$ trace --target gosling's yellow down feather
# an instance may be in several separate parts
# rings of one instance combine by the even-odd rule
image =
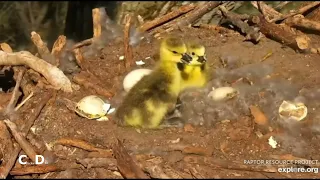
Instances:
[[[192,58],[192,60],[189,64],[179,63],[179,68],[181,71],[181,91],[186,89],[189,88],[200,87],[204,87],[206,84],[208,80],[208,68],[206,62],[206,58],[205,47],[195,42],[190,42],[186,44],[188,53]]]
[[[180,91],[181,76],[177,64],[183,61],[191,61],[191,57],[186,54],[187,48],[183,41],[177,38],[169,37],[162,41],[160,48],[160,59],[159,63],[152,73],[143,77],[142,79],[135,84],[125,97],[122,104],[118,108],[115,115],[118,120],[118,124],[126,126],[131,126],[139,128],[158,128],[171,106],[175,104]]]

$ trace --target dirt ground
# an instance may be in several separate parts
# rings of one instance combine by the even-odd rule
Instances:
[[[243,42],[244,37],[236,33],[221,34],[208,30],[191,28],[178,33],[186,39],[199,39],[206,47],[209,66],[215,69],[222,69],[220,59],[235,59],[237,65],[230,69],[236,69],[252,64],[256,64],[250,68],[254,68],[260,73],[259,68],[263,64],[272,67],[271,77],[275,79],[283,79],[291,85],[287,87],[288,92],[293,91],[293,85],[299,92],[303,88],[309,98],[306,103],[308,107],[308,116],[302,122],[289,122],[292,126],[287,124],[283,126],[271,121],[277,121],[269,118],[270,124],[275,131],[271,134],[265,128],[254,124],[253,117],[247,114],[238,114],[236,119],[215,119],[208,125],[194,125],[183,128],[169,128],[161,130],[143,130],[139,132],[132,128],[126,127],[119,127],[111,121],[98,121],[85,119],[67,109],[63,104],[56,102],[42,110],[42,114],[33,127],[36,135],[48,144],[58,139],[66,137],[80,139],[105,148],[110,148],[116,137],[123,141],[130,154],[135,154],[136,160],[142,164],[148,163],[156,164],[163,168],[167,175],[174,178],[285,178],[289,177],[306,178],[319,178],[319,173],[278,173],[258,172],[251,170],[235,170],[230,167],[238,162],[243,165],[245,160],[269,160],[274,159],[279,160],[287,154],[311,160],[320,160],[319,148],[320,128],[320,115],[317,111],[319,104],[308,100],[317,98],[318,88],[320,84],[320,66],[319,55],[307,55],[296,53],[291,49],[264,37],[259,44],[255,45],[250,42]],[[123,69],[119,56],[123,56],[123,43],[108,45],[101,54],[94,58],[87,59],[90,65],[89,71],[98,77],[104,84],[105,88],[121,94],[123,91],[121,87],[122,79],[126,73]],[[61,172],[53,172],[45,175],[33,176],[31,178],[122,178],[118,173],[98,167],[72,169]],[[144,39],[134,50],[134,60],[144,60],[147,64],[141,67],[153,68],[159,41],[153,40],[150,43]],[[52,148],[56,155],[65,159],[85,158],[88,152],[79,148],[57,145]],[[76,102],[86,95],[90,95],[94,92],[83,87],[71,95],[59,93],[57,97],[66,97]],[[180,149],[177,147],[196,147],[200,153],[190,154],[184,151],[170,150],[170,148]],[[279,144],[277,148],[272,148],[267,142],[272,134]],[[214,163],[222,160],[226,161],[230,168],[216,168]],[[264,135],[261,139],[256,135],[255,131],[261,131]],[[272,55],[261,62],[262,58],[271,53]],[[248,165],[248,167],[256,167],[257,164]],[[14,178],[24,178],[16,175]],[[140,67],[134,65],[133,69]],[[115,100],[110,100],[116,105]],[[276,154],[279,158],[273,158]],[[310,167],[315,167],[313,163]]]

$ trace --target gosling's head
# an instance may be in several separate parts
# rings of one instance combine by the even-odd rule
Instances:
[[[189,63],[192,65],[197,65],[201,64],[206,63],[207,59],[206,58],[205,47],[202,45],[198,43],[194,42],[190,42],[186,44],[188,53],[192,58],[192,61]]]
[[[177,63],[181,62],[187,64],[191,62],[192,58],[191,56],[187,54],[187,48],[185,44],[182,39],[175,37],[170,36],[162,40],[160,48],[160,60],[163,61],[169,61]]]

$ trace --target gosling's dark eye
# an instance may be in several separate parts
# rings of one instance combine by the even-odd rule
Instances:
[[[194,51],[193,53],[192,51],[192,55],[195,55]]]
[[[171,51],[175,54],[177,54],[179,53],[175,51]]]

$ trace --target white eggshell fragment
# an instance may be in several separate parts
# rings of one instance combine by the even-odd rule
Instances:
[[[286,119],[293,119],[297,121],[301,121],[302,120],[306,117],[308,112],[307,111],[307,107],[302,103],[296,103],[289,101],[283,101],[279,108],[279,114],[281,118]]]
[[[103,109],[103,107],[104,101],[100,98],[99,97],[94,95],[90,95],[83,98],[77,103],[77,105],[80,109],[86,113],[93,114],[101,114],[103,110],[103,112],[107,112],[107,110]]]
[[[134,70],[128,73],[125,77],[123,81],[123,87],[126,92],[130,92],[129,91],[142,77],[151,73],[153,71],[149,69],[137,69],[135,70]]]
[[[215,101],[220,101],[226,99],[227,99],[232,95],[238,92],[237,91],[237,90],[231,87],[221,87],[214,89],[213,87],[213,89],[208,95],[208,97],[210,97]]]
[[[273,136],[270,136],[270,138],[268,140],[269,145],[273,148],[276,148],[277,146],[277,142],[274,140]]]
[[[146,63],[144,61],[140,60],[141,61],[136,61],[136,65],[144,65]]]

